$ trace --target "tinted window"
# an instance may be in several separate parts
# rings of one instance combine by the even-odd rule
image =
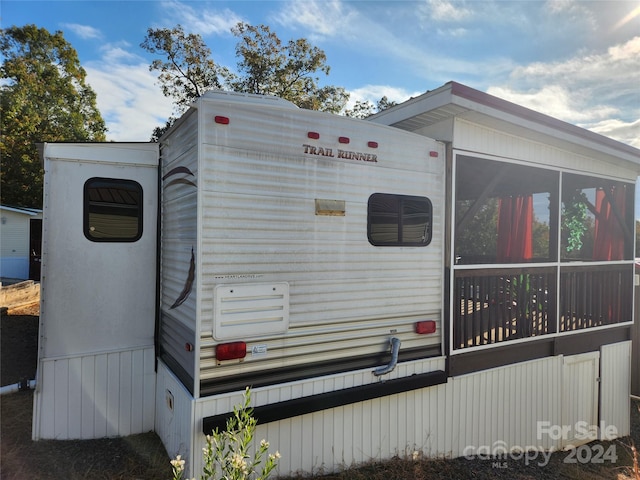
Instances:
[[[369,198],[368,207],[368,238],[370,243],[377,246],[426,246],[431,242],[432,234],[432,205],[430,199],[423,197],[376,193]]]
[[[92,241],[119,242],[135,242],[142,236],[142,187],[136,181],[104,178],[90,178],[84,185],[84,233],[87,238]]]

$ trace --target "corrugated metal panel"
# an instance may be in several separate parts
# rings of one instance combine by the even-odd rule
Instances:
[[[611,440],[629,435],[630,431],[630,388],[631,366],[631,341],[601,346],[600,419],[600,438],[604,440]]]
[[[535,447],[541,449],[558,448],[558,443],[549,436],[538,436],[538,421],[547,420],[550,425],[559,425],[561,418],[563,371],[562,357],[551,357],[453,378],[445,384],[337,408],[258,426],[256,439],[266,438],[282,454],[279,473],[283,476],[293,472],[334,471],[348,465],[400,455],[410,455],[415,451],[429,457],[472,455],[497,448]],[[366,384],[372,376],[370,371],[364,370],[253,390],[252,397],[255,406]],[[197,400],[196,413],[195,452],[203,445],[200,418],[227,412],[243,400],[240,392]],[[443,368],[444,358],[398,364],[397,377]]]
[[[562,434],[561,443],[562,447],[576,446],[587,443],[595,438],[585,434],[583,426],[592,427],[598,425],[598,385],[600,352],[590,352],[582,354],[564,357],[563,382],[562,419],[561,425],[567,430]]]
[[[65,358],[41,360],[38,376],[38,390],[42,393],[36,397],[37,404],[34,421],[34,439],[88,439],[109,436],[121,436],[147,432],[153,429],[154,424],[155,364],[153,347],[144,349],[132,350]]]

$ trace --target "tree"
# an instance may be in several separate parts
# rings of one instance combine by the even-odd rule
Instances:
[[[0,31],[0,52],[4,59],[0,69],[3,81],[0,87],[0,127],[3,135],[0,141],[2,203],[18,206],[36,207],[42,205],[42,190],[43,172],[36,146],[38,142],[68,141],[105,141],[106,126],[97,108],[95,92],[85,82],[87,73],[80,65],[76,50],[64,38],[62,32],[58,31],[53,34],[33,24],[20,27],[14,26]]]
[[[240,22],[232,29],[232,33],[240,39],[235,50],[239,58],[238,67],[240,76],[229,84],[232,89],[239,92],[274,95],[292,102],[302,108],[325,111],[336,113],[340,111],[348,99],[348,95],[343,88],[334,86],[318,87],[319,77],[315,76],[316,72],[321,72],[328,76],[330,68],[326,63],[326,54],[320,49],[313,46],[305,39],[291,40],[285,44],[265,25],[255,26]]]
[[[349,98],[343,87],[329,86],[319,87],[316,72],[329,73],[325,53],[304,39],[292,40],[285,44],[266,25],[253,26],[240,22],[231,31],[239,40],[235,50],[238,57],[238,74],[232,74],[228,68],[217,65],[211,58],[211,52],[199,34],[185,34],[183,28],[179,25],[172,29],[149,29],[141,47],[151,53],[160,55],[164,58],[154,60],[150,66],[150,71],[157,70],[161,73],[158,78],[164,95],[174,99],[179,114],[192,102],[208,90],[216,88],[248,93],[275,95],[288,100],[303,108],[334,112],[340,112]],[[171,118],[166,126],[156,128],[152,138],[157,138],[174,122]]]
[[[345,116],[362,119],[391,107],[397,105],[397,102],[391,101],[384,95],[377,103],[375,106],[368,100],[363,101],[357,100],[353,109],[349,109],[344,111]]]
[[[211,51],[206,45],[200,35],[194,34],[185,34],[183,27],[179,25],[171,29],[165,28],[155,29],[149,28],[141,47],[150,53],[162,55],[166,60],[154,59],[149,68],[150,72],[156,70],[160,72],[158,77],[162,92],[167,97],[173,97],[179,114],[184,110],[196,99],[208,90],[216,88],[221,89],[226,81],[231,75],[228,69],[217,65],[211,58]]]

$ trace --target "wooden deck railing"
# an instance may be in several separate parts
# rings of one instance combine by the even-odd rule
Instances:
[[[631,320],[633,303],[633,265],[609,265],[607,266],[569,266],[561,268],[560,285],[560,311],[559,331],[562,332],[618,323]]]
[[[632,310],[633,265],[563,266],[560,275],[560,308],[556,308],[557,288],[557,267],[553,266],[522,268],[484,269],[459,269],[455,273],[453,323],[453,348],[457,349],[494,344],[510,340],[537,337],[543,335],[617,323],[631,320]]]

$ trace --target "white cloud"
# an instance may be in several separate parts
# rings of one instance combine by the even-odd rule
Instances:
[[[382,97],[386,96],[389,101],[400,103],[425,92],[409,92],[405,89],[384,85],[365,85],[365,86],[349,91],[350,97],[345,109],[352,109],[357,101],[368,101],[375,105]]]
[[[633,122],[626,122],[616,119],[609,119],[593,124],[582,125],[583,127],[600,134],[623,142],[640,149],[640,119]]]
[[[166,22],[171,25],[181,24],[184,28],[186,32],[199,34],[204,36],[215,35],[230,35],[230,30],[239,22],[243,21],[242,17],[231,10],[227,8],[220,10],[208,8],[203,2],[195,2],[195,8],[186,3],[175,0],[161,2],[161,5],[166,12],[167,17]]]
[[[592,105],[588,110],[584,109],[583,101],[566,88],[560,85],[548,85],[536,90],[521,92],[502,87],[491,87],[486,91],[488,93],[536,111],[544,113],[553,117],[574,123],[589,122],[595,119],[603,119],[619,113],[618,109],[607,105]]]
[[[640,145],[640,93],[638,87],[640,83],[640,37],[635,37],[625,42],[611,46],[605,52],[595,53],[582,53],[562,62],[537,62],[514,69],[507,83],[502,85],[496,85],[488,89],[489,93],[571,123],[575,123],[623,142],[636,146]]]
[[[432,19],[439,22],[458,22],[469,19],[473,16],[472,10],[467,7],[464,2],[454,2],[447,0],[428,0],[426,3],[427,8]]]
[[[306,36],[312,40],[322,37],[339,36],[351,36],[353,32],[353,25],[358,25],[363,28],[362,18],[357,18],[357,12],[339,0],[320,1],[316,0],[309,0],[304,2],[296,1],[286,2],[277,14],[272,18],[283,27],[292,28],[301,27],[306,32]]]
[[[108,128],[107,137],[108,141],[148,141],[155,127],[163,126],[173,110],[172,100],[164,97],[156,83],[156,75],[149,71],[148,63],[142,58],[135,58],[132,54],[124,55],[122,48],[106,49],[101,60],[87,63],[85,67],[87,74],[87,82],[97,94],[97,104]]]
[[[100,30],[90,26],[72,23],[63,23],[62,26],[65,29],[72,32],[78,36],[83,39],[98,39],[102,38],[102,34]]]

